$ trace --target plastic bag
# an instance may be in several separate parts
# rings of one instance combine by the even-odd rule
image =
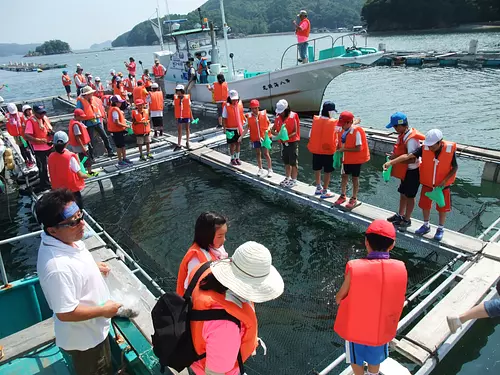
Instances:
[[[129,135],[133,135],[134,133],[132,128],[130,127],[128,127],[127,130],[127,134]]]
[[[29,147],[28,146],[28,145],[25,139],[21,136],[20,138],[22,143],[25,148]]]
[[[278,135],[278,140],[285,142],[289,141],[289,137],[288,132],[285,125],[282,125],[281,129]]]
[[[198,118],[197,118],[191,121],[192,126],[193,125],[194,125],[198,124],[200,119]]]
[[[430,199],[435,202],[440,207],[444,207],[446,203],[442,187],[436,187],[430,192],[426,192],[425,195]]]
[[[123,286],[112,276],[112,269],[109,274],[105,277],[105,281],[108,287],[110,294],[110,299],[122,305],[118,311],[117,316],[127,318],[134,318],[138,316],[140,312],[141,302],[140,289],[134,288],[130,285]]]
[[[343,153],[338,151],[336,151],[333,158],[333,165],[334,169],[338,169],[341,168],[342,164]]]
[[[86,161],[88,158],[89,157],[85,156],[80,163],[80,169],[82,173],[86,173],[86,169],[84,165]]]
[[[393,166],[391,164],[387,170],[383,170],[382,174],[383,176],[384,181],[387,182],[390,180],[392,170]],[[386,159],[387,162],[391,160],[390,159],[388,155]]]
[[[271,150],[272,148],[272,141],[269,136],[269,134],[267,131],[264,138],[261,142],[261,146],[267,149]]]
[[[235,132],[226,131],[226,133],[225,134],[227,139],[230,140],[233,138],[234,138],[235,134]]]

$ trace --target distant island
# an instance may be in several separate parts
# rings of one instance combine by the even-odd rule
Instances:
[[[225,2],[225,10],[227,22],[233,35],[247,35],[290,32],[294,31],[292,23],[299,11],[304,8],[303,1],[299,0],[292,0],[285,2],[281,0],[254,0],[250,2],[246,0],[233,0]],[[361,24],[361,10],[366,0],[324,0],[312,3],[305,7],[308,12],[313,28],[318,29],[323,28],[334,29]],[[144,21],[125,33],[121,35],[112,42],[113,47],[152,45],[159,42],[149,21]],[[220,23],[221,17],[220,13],[219,0],[210,0],[201,7],[202,16],[214,22],[217,26],[221,27]],[[193,11],[187,15],[171,14],[170,19],[179,19],[186,18],[187,22],[182,23],[180,30],[191,29],[200,26],[200,17],[198,11]]]
[[[41,46],[36,47],[34,51],[30,51],[24,56],[27,57],[36,56],[49,55],[60,54],[71,53],[71,49],[69,44],[60,40],[52,40],[44,42]]]
[[[365,5],[363,6],[361,14],[363,19],[366,23],[369,31],[397,31],[431,29],[438,29],[454,27],[462,24],[488,22],[500,20],[500,0],[401,0],[397,1],[375,0],[367,0]]]
[[[33,50],[37,47],[42,43],[29,44],[25,44],[5,43],[0,43],[0,56],[23,55],[25,55],[28,51]]]
[[[112,47],[112,42],[113,41],[109,40],[101,43],[92,44],[90,47],[91,50],[100,50],[110,48]]]

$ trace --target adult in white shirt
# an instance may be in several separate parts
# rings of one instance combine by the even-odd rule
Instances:
[[[109,267],[104,263],[96,263],[82,240],[84,229],[83,213],[78,206],[71,191],[66,189],[56,189],[43,195],[36,205],[37,218],[44,230],[42,234],[37,263],[37,270],[41,286],[48,303],[54,314],[54,327],[57,345],[71,356],[77,375],[109,375],[113,373],[108,335],[110,326],[110,318],[116,315],[120,304],[109,300],[109,292],[102,275],[109,273]]]

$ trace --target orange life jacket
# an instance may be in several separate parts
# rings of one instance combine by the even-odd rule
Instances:
[[[124,89],[122,84],[118,84],[118,82],[113,88],[113,94],[116,95],[122,96],[124,92]]]
[[[183,118],[187,118],[191,119],[192,117],[190,98],[190,95],[185,94],[182,99],[177,95],[174,95],[174,110],[175,118],[178,119]]]
[[[245,123],[246,119],[242,102],[240,100],[237,106],[232,104],[228,104],[225,106],[227,114],[226,123],[226,129],[238,129],[240,136],[243,132],[243,124]]]
[[[145,88],[144,86],[136,86],[133,90],[133,96],[134,102],[140,99],[146,101],[146,100],[148,93]]]
[[[318,116],[314,116],[309,141],[307,146],[309,151],[314,154],[325,155],[333,155],[337,148],[337,138],[338,134],[336,130],[338,120]]]
[[[7,121],[6,126],[6,128],[9,134],[14,137],[17,136],[24,136],[23,117],[20,113],[17,113],[13,115],[7,112],[6,117]]]
[[[83,107],[83,110],[85,114],[85,120],[89,120],[96,119],[103,117],[102,114],[101,108],[99,106],[98,98],[94,97],[93,96],[90,102],[86,99],[81,96],[77,97],[77,101],[80,101]]]
[[[84,84],[86,83],[86,79],[84,75],[82,74],[76,74],[75,72],[74,76],[75,86],[78,88],[84,87],[82,86],[80,87],[78,86],[76,78],[78,77],[80,83]]]
[[[149,75],[144,75],[143,73],[142,78],[143,83],[144,81],[144,87],[149,87],[153,84],[152,83],[151,79]]]
[[[221,85],[218,81],[213,84],[213,97],[216,103],[217,102],[226,102],[229,95],[228,92],[228,86],[227,82],[223,82]]]
[[[95,86],[96,93],[95,91],[94,96],[98,97],[102,99],[104,95],[104,87],[101,82]]]
[[[300,120],[298,114],[294,112],[290,112],[288,118],[284,121],[288,134],[292,134],[295,130],[295,125],[297,125],[297,131],[295,135],[289,138],[288,142],[294,142],[300,140]],[[275,118],[275,123],[274,127],[275,131],[280,131],[283,124],[283,119],[278,114]],[[278,142],[283,143],[281,140]]]
[[[71,119],[69,123],[69,127],[68,131],[69,135],[69,144],[72,146],[80,146],[80,144],[77,139],[77,137],[74,132],[74,124],[78,125],[81,134],[80,135],[83,145],[86,145],[90,143],[90,137],[87,130],[86,126],[82,123],[74,119]]]
[[[62,76],[62,82],[63,86],[70,86],[72,82],[69,76],[64,74]]]
[[[164,67],[160,64],[157,67],[156,63],[152,68],[153,72],[153,75],[158,78],[159,78],[165,75],[166,71]]]
[[[70,167],[71,158],[75,158],[80,163],[77,155],[65,149],[63,153],[53,152],[50,155],[48,159],[48,169],[49,171],[52,189],[62,188],[66,188],[74,192],[82,191],[85,186],[84,179],[80,178],[77,173],[73,172]]]
[[[356,148],[356,134],[359,132],[361,136],[362,143],[360,151],[356,152],[343,152],[343,164],[364,164],[370,160],[370,153],[366,136],[364,129],[360,126],[352,125],[347,135],[345,144],[342,145],[346,148]],[[339,137],[340,144],[342,141],[341,137]],[[341,135],[344,133],[343,129]]]
[[[150,109],[152,111],[163,111],[164,107],[164,102],[163,95],[162,91],[153,91],[151,92],[150,93],[150,100],[151,98]]]
[[[188,265],[191,260],[196,257],[199,261],[202,264],[208,261],[212,261],[217,260],[210,252],[200,248],[198,244],[193,243],[183,258],[179,267],[178,276],[177,282],[176,293],[183,297],[185,291],[184,287],[185,281],[188,276]]]
[[[250,139],[253,142],[257,142],[264,138],[266,133],[269,128],[270,122],[268,118],[266,109],[261,111],[260,110],[257,117],[252,113],[247,114],[248,126],[249,127]]]
[[[150,123],[148,111],[145,109],[141,112],[140,113],[138,109],[132,111],[132,128],[135,135],[149,135],[151,129],[150,128]],[[142,122],[146,122],[146,125],[142,123]]]
[[[99,112],[102,118],[104,118],[106,115],[106,113],[103,102],[99,97],[93,97],[93,101],[99,110]]]
[[[442,141],[442,147],[437,160],[435,157],[435,153],[430,150],[427,146],[423,146],[422,155],[422,162],[420,166],[420,183],[425,186],[432,188],[441,184],[445,178],[452,169],[452,163],[453,157],[456,151],[456,143],[447,141]],[[456,178],[456,173],[445,183],[448,187],[453,184]]]
[[[379,260],[359,259],[347,262],[345,275],[350,272],[350,284],[348,295],[341,301],[335,321],[334,329],[337,334],[345,340],[368,346],[378,346],[386,344],[395,337],[399,320],[404,306],[407,283],[407,272],[403,262],[396,260]]]
[[[297,30],[296,33],[297,36],[301,36],[307,38],[308,38],[310,34],[311,26],[309,19],[306,18],[299,23],[306,21],[307,25],[307,28],[304,30]]]
[[[402,155],[406,155],[408,152],[407,144],[413,138],[419,141],[423,141],[425,139],[425,135],[422,134],[415,129],[413,127],[408,134],[404,133],[399,135],[397,142],[394,147],[393,152],[394,159],[395,158]],[[405,179],[408,168],[408,164],[399,163],[392,166],[392,170],[391,175],[401,180]]]
[[[36,138],[44,139],[49,140],[51,137],[48,136],[50,122],[47,116],[44,116],[43,119],[39,119],[34,116],[32,116],[26,121],[30,121],[32,123],[33,131],[33,137]]]
[[[201,281],[212,272],[209,268],[200,278],[200,280],[194,289],[192,294],[193,310],[210,310],[222,307],[228,313],[240,321],[242,329],[244,333],[241,339],[240,352],[244,362],[251,356],[258,346],[258,332],[257,319],[253,304],[248,302],[243,303],[227,294],[225,295],[211,291],[206,291],[200,290],[199,286]],[[203,337],[203,331],[204,321],[193,321],[190,323],[193,342],[195,350],[199,355],[206,353],[206,343]],[[202,368],[205,368],[206,358],[200,359]],[[238,362],[236,360],[232,371],[238,368]],[[191,277],[195,274],[197,268],[192,272]]]
[[[202,72],[207,70],[208,68],[208,64],[204,67],[202,64],[203,61],[205,61],[205,64],[208,60],[207,57],[201,57],[200,62],[198,64],[198,73],[200,76]],[[226,98],[227,100],[227,97]]]
[[[122,111],[117,107],[110,107],[108,111],[107,126],[109,132],[122,132],[126,130],[126,129],[121,126],[120,126],[114,121],[112,116],[113,112],[118,112],[119,117],[118,122],[125,124],[126,122],[125,117]]]

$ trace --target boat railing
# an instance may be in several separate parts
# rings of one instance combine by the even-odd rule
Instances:
[[[365,29],[364,31],[360,32],[354,32],[346,34],[343,35],[336,38],[333,43],[334,47],[340,39],[340,43],[339,45],[345,46],[344,39],[349,38],[350,42],[352,43],[352,47],[357,47],[356,37],[359,36],[364,36],[365,40],[365,47],[367,47],[367,41],[368,35],[366,31]]]
[[[325,35],[327,36],[323,36],[316,38],[308,40],[309,44],[313,43],[314,53],[315,56],[316,54],[316,41],[326,39],[330,39],[332,43],[331,44],[331,48],[333,48],[334,44],[334,40],[332,36],[330,35]],[[288,51],[294,47],[297,47],[297,57],[296,61],[298,66],[299,52],[298,45],[303,43],[296,43],[291,45],[284,51],[284,52],[281,59],[281,69],[283,69],[283,65],[284,59]]]

